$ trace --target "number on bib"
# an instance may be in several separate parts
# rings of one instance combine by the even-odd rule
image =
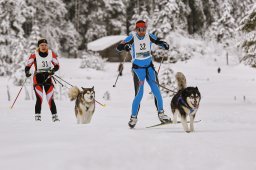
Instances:
[[[42,61],[42,67],[48,67],[48,62],[46,61]]]
[[[142,44],[140,44],[140,50],[145,50],[146,48],[146,44],[144,43]]]

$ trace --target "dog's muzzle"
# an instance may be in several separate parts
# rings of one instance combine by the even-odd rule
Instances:
[[[191,103],[194,108],[197,109],[199,105],[199,103],[197,102],[193,103]]]

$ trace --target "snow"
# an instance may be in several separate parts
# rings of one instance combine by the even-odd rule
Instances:
[[[128,36],[120,35],[122,36],[117,35],[115,36],[106,36],[89,43],[88,44],[87,46],[88,50],[95,51],[101,51],[125,39]]]
[[[185,133],[180,124],[163,126],[149,129],[144,127],[159,123],[152,98],[149,94],[150,88],[146,85],[137,124],[134,130],[129,129],[127,124],[130,116],[131,105],[134,94],[131,72],[131,63],[124,63],[124,76],[120,77],[115,88],[112,87],[116,79],[118,63],[107,63],[104,71],[97,71],[90,69],[79,69],[81,59],[60,59],[61,70],[58,74],[65,80],[74,85],[86,87],[94,86],[96,91],[96,99],[108,106],[104,107],[97,105],[91,124],[87,125],[77,125],[74,113],[74,103],[64,97],[60,100],[55,100],[61,122],[52,123],[50,113],[45,99],[42,108],[42,122],[34,122],[34,100],[25,100],[25,95],[23,90],[13,109],[9,108],[20,88],[11,85],[6,78],[0,78],[0,111],[0,151],[0,169],[5,170],[82,170],[86,169],[99,170],[119,170],[142,169],[150,170],[163,169],[186,170],[184,169],[197,170],[240,170],[256,170],[256,138],[255,134],[256,128],[255,123],[256,85],[254,69],[243,65],[231,65],[227,66],[222,63],[215,63],[207,59],[195,58],[186,62],[181,62],[174,65],[168,64],[175,72],[180,71],[184,73],[187,78],[188,85],[198,87],[202,95],[202,101],[196,119],[203,120],[195,125],[195,133]],[[164,106],[166,114],[170,115],[170,98],[164,98]],[[12,100],[8,103],[6,87],[9,83]],[[104,101],[102,97],[107,90],[111,97],[111,101]],[[217,68],[221,66],[221,73],[217,74]],[[156,69],[160,65],[155,63]]]

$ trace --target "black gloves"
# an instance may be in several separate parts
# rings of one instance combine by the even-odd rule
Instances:
[[[131,49],[131,45],[130,44],[126,44],[124,47],[124,48],[126,51],[130,51]]]
[[[25,72],[26,77],[30,77],[31,76],[31,72],[30,74],[29,71],[30,70],[26,71]]]
[[[167,42],[162,41],[161,45],[165,50],[169,50],[169,44],[165,43]]]
[[[49,76],[50,75],[54,75],[55,72],[54,69],[52,69],[48,71]]]

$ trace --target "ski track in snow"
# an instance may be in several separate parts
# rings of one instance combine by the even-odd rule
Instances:
[[[112,87],[116,79],[118,63],[107,63],[105,71],[96,71],[89,69],[79,69],[79,60],[60,58],[61,69],[58,74],[67,81],[79,87],[89,87],[94,86],[96,91],[96,99],[102,103],[106,103],[107,107],[96,106],[96,110],[90,125],[77,125],[74,113],[74,103],[65,98],[56,101],[57,109],[61,122],[55,123],[51,122],[51,117],[45,96],[42,108],[42,122],[34,122],[34,108],[35,100],[25,100],[24,88],[12,111],[9,109],[20,87],[13,86],[4,78],[0,78],[0,103],[0,134],[0,170],[91,170],[102,169],[117,170],[144,169],[148,170],[163,169],[181,170],[186,169],[207,170],[256,170],[256,135],[255,116],[256,93],[255,70],[244,65],[230,66],[222,66],[222,74],[217,74],[218,65],[204,65],[196,59],[170,66],[175,72],[180,71],[185,74],[189,86],[198,86],[203,97],[196,118],[202,122],[195,124],[195,133],[185,133],[180,124],[163,126],[149,129],[144,127],[159,123],[152,97],[148,94],[151,89],[146,85],[137,123],[135,129],[129,129],[127,124],[130,116],[131,105],[134,94],[133,85],[130,68],[132,63],[126,63],[124,69],[124,76],[120,77],[115,88]],[[171,98],[164,98],[164,104],[165,112],[172,117],[169,105]],[[12,101],[7,101],[6,85],[10,85]],[[104,101],[102,97],[106,90],[110,92],[111,101]],[[31,84],[27,89],[31,93]],[[167,66],[163,65],[160,71]],[[154,64],[158,69],[158,63]],[[245,102],[243,96],[247,96]]]

